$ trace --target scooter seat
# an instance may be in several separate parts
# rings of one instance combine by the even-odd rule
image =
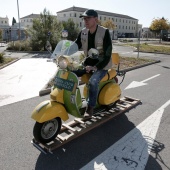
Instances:
[[[114,69],[109,69],[106,75],[104,76],[100,82],[102,82],[113,79],[117,74],[116,70]],[[81,81],[84,83],[88,83],[89,80],[91,76],[91,74],[87,74],[89,73],[85,74],[81,77]]]
[[[113,79],[117,74],[116,70],[114,69],[109,69],[106,75],[102,78],[101,82],[102,82]]]

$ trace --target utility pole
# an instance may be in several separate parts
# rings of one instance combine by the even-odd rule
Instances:
[[[18,34],[19,38],[19,42],[21,38],[21,36],[20,38],[21,34],[20,32],[21,32],[20,20],[19,11],[19,5],[18,0],[17,0],[17,4],[18,14],[18,18],[19,30],[19,36]]]
[[[141,30],[139,30],[138,35],[138,54],[137,58],[139,58],[139,52],[140,40]]]
[[[17,4],[18,14],[18,18],[19,28],[19,42],[20,40],[21,36],[20,38],[21,35],[20,32],[21,31],[20,24],[20,20],[19,9],[19,5],[18,0],[17,0]],[[20,51],[20,46],[19,49]],[[19,44],[20,44],[21,43],[19,43]]]

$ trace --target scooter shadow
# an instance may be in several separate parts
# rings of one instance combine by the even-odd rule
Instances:
[[[46,154],[41,153],[38,158],[35,169],[40,170],[70,170],[89,169],[87,170],[95,169],[94,166],[100,167],[104,167],[104,169],[112,170],[116,169],[117,170],[125,170],[123,167],[141,170],[145,168],[148,158],[156,170],[161,170],[161,167],[154,157],[152,160],[152,156],[149,156],[148,151],[148,147],[149,145],[144,138],[141,133],[135,126],[132,122],[130,122],[125,114],[122,114],[112,119],[100,126],[92,130],[77,138],[57,149],[51,154]],[[126,156],[132,153],[133,149],[125,146],[121,151],[118,144],[116,150],[112,148],[117,142],[132,130],[136,130],[135,134],[142,142],[142,144],[140,143],[137,145],[146,145],[142,151],[142,155],[140,155],[140,159],[145,159],[145,165],[139,164],[136,160],[136,155],[135,158],[132,155],[131,159],[127,159]],[[127,155],[123,155],[123,150],[130,149],[126,152]],[[105,152],[105,156],[101,158],[100,154]],[[147,166],[148,168],[152,169],[150,166]],[[110,161],[114,162],[111,165]],[[128,141],[124,141],[128,143]],[[130,146],[133,147],[135,146]],[[148,164],[149,165],[149,161]]]

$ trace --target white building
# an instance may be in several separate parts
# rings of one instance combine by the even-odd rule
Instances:
[[[33,19],[35,19],[40,18],[40,14],[30,14],[30,15],[20,18],[20,23],[22,27],[27,28],[31,27],[33,23]]]
[[[124,35],[122,36],[128,37],[132,37],[137,36],[138,30],[138,19],[136,19],[132,17],[125,15],[108,12],[96,10],[98,13],[98,19],[102,22],[104,22],[108,20],[112,20],[115,25],[116,25],[116,30],[114,31],[117,31],[119,36]],[[84,26],[83,20],[80,18],[78,17],[87,10],[86,8],[82,8],[73,6],[73,7],[62,10],[57,12],[57,19],[60,21],[66,21],[70,18],[76,23],[78,24],[80,29],[82,29]]]
[[[0,28],[2,31],[3,32],[2,35],[3,40],[6,39],[4,38],[8,36],[8,31],[7,31],[9,28],[9,20],[7,16],[5,17],[0,17]]]
[[[113,37],[115,37],[115,35],[119,37],[137,37],[138,35],[138,30],[141,29],[141,25],[138,25],[138,19],[125,15],[108,12],[96,10],[98,13],[98,18],[101,22],[102,23],[108,20],[114,21],[113,22],[116,27],[116,29],[115,30],[110,30],[111,33],[113,31]],[[84,27],[84,23],[83,20],[78,17],[88,9],[86,8],[76,7],[74,6],[57,12],[57,19],[60,21],[68,21],[70,18],[79,26],[80,30]],[[31,27],[33,23],[33,19],[37,19],[40,18],[40,14],[31,14],[24,17],[20,18],[20,25],[22,29]],[[10,27],[9,25],[9,21],[7,17],[5,18],[1,18],[0,16],[0,28],[2,28],[7,31]],[[18,30],[18,28],[16,28],[16,24],[10,28],[13,30]],[[14,34],[12,34],[11,37],[11,39],[15,39],[16,38],[12,38]],[[4,32],[4,36],[6,37],[5,34],[5,30]]]
[[[0,19],[0,28],[3,32],[2,39],[3,37],[3,41],[8,41],[6,42],[18,40],[19,38],[19,24],[17,23],[13,23],[15,24],[11,26],[9,25],[9,21],[8,17],[2,18],[1,16]],[[20,30],[20,38],[23,39],[25,38],[24,31],[24,29],[21,25]]]
[[[106,22],[104,21],[111,20],[115,24],[116,28],[114,31],[114,32],[118,33],[118,36],[128,37],[132,37],[137,36],[138,32],[138,19],[125,15],[108,12],[96,10],[98,13],[98,17],[101,22]],[[84,24],[83,20],[78,17],[87,10],[86,8],[76,7],[74,6],[57,12],[57,19],[60,21],[68,21],[70,18],[79,26],[80,30],[84,27]],[[32,26],[33,19],[35,19],[40,18],[40,14],[31,14],[29,15],[24,17],[20,19],[21,21],[21,26],[27,28]]]
[[[33,19],[40,19],[40,14],[30,14],[30,15],[20,18],[21,26],[25,28],[28,28],[32,26],[33,24]]]
[[[8,27],[9,25],[9,20],[7,16],[5,18],[1,17],[0,18],[0,28],[4,27]]]

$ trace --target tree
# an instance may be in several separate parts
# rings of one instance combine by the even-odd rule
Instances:
[[[16,20],[13,16],[12,24],[13,26],[16,22]]]
[[[61,38],[61,33],[63,29],[63,27],[61,23],[57,21],[56,16],[52,16],[50,12],[45,8],[41,14],[40,12],[40,17],[39,19],[35,19],[33,20],[33,24],[32,28],[28,29],[28,32],[31,38],[30,40],[30,44],[33,50],[45,50],[45,48],[47,40],[49,40],[51,44],[53,49],[54,49],[56,45]]]
[[[114,30],[116,27],[114,23],[112,22],[114,21],[108,20],[103,23],[101,23],[101,25],[109,29],[110,30]]]
[[[169,29],[168,29],[170,32],[170,23],[167,25],[169,25]]]
[[[68,35],[67,39],[70,40],[74,41],[77,37],[79,32],[78,24],[75,24],[72,19],[68,19],[68,21],[63,21],[62,23],[65,31],[66,29],[68,31]]]
[[[153,20],[149,28],[152,32],[159,33],[162,31],[160,30],[168,30],[170,28],[169,25],[168,21],[166,18],[165,20],[163,16],[160,20],[160,18],[156,19],[153,19]]]

